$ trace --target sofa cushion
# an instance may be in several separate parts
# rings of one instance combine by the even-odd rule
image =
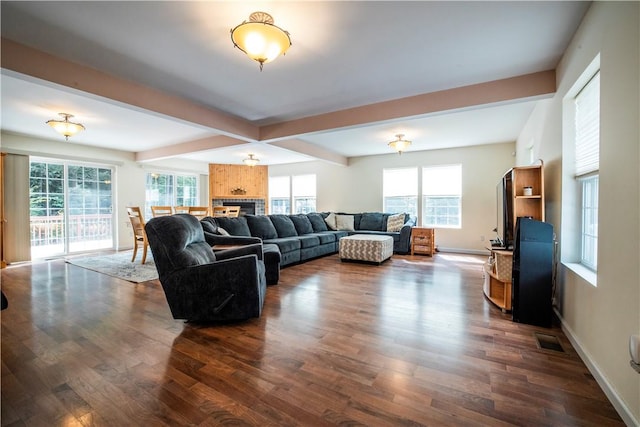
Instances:
[[[294,224],[288,215],[276,214],[267,216],[271,221],[277,232],[277,237],[281,238],[298,236],[298,234],[294,225]]]
[[[354,216],[352,215],[336,214],[336,229],[339,230],[351,231],[355,231],[354,226]]]
[[[382,213],[363,213],[360,223],[360,230],[382,231],[386,231],[386,223],[383,222],[384,216]]]
[[[278,236],[276,229],[271,221],[268,216],[262,215],[246,215],[247,222],[252,236],[260,238],[264,240],[277,238]]]
[[[336,215],[332,212],[325,218],[324,219],[324,220],[327,225],[328,229],[333,230],[337,230],[336,217]]]
[[[293,238],[281,238],[271,239],[263,243],[275,244],[278,246],[282,255],[289,252],[295,251],[299,251],[301,247],[300,239],[297,237]]]
[[[318,237],[321,245],[334,243],[336,240],[336,234],[328,232],[320,232],[318,233],[314,233],[314,235]]]
[[[319,232],[328,231],[327,225],[325,222],[323,216],[318,213],[308,213],[307,216],[313,228],[314,233],[315,232]]]
[[[387,226],[386,231],[389,232],[399,232],[402,228],[405,222],[405,214],[400,214],[390,215],[387,220]]]
[[[318,236],[312,235],[307,235],[303,236],[299,236],[298,239],[300,240],[301,248],[309,248],[313,247],[318,246],[320,245],[319,238]]]
[[[294,225],[298,235],[303,235],[313,233],[314,231],[313,227],[307,215],[303,214],[297,214],[295,215],[291,215],[289,216]]]
[[[220,217],[216,218],[216,222],[219,228],[222,228],[231,235],[238,236],[251,236],[251,232],[247,223],[246,217],[245,216],[241,217]]]

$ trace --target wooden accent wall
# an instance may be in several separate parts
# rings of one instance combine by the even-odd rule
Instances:
[[[215,198],[256,198],[267,199],[268,193],[268,166],[255,166],[251,167],[244,165],[216,164],[209,164],[209,202]],[[246,190],[246,194],[235,194],[231,191],[237,188],[242,188]]]

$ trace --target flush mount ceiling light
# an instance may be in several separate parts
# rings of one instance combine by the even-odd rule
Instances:
[[[400,154],[404,151],[411,145],[411,141],[406,140],[402,139],[404,138],[404,134],[397,134],[396,137],[397,139],[388,143],[389,147],[390,147],[395,150]]]
[[[231,30],[231,38],[234,46],[240,49],[250,58],[260,63],[261,72],[264,64],[272,61],[281,55],[284,55],[291,45],[291,40],[288,32],[275,25],[272,16],[264,12],[257,12],[250,14],[249,21],[245,21]]]
[[[254,157],[254,154],[248,154],[249,157],[244,159],[243,162],[246,164],[244,165],[250,166],[252,167],[257,165],[260,161],[260,160]]]
[[[69,118],[75,117],[73,115],[65,113],[59,113],[59,115],[63,117],[64,120],[50,120],[46,122],[46,123],[59,133],[65,136],[65,138],[68,142],[68,138],[85,129],[83,125],[78,123],[70,122]]]

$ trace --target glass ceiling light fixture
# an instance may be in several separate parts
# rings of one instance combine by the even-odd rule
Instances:
[[[46,123],[59,133],[65,136],[65,138],[68,142],[68,138],[85,129],[83,125],[78,123],[70,122],[69,118],[75,117],[73,115],[65,113],[59,113],[59,115],[63,117],[64,120],[50,120],[46,122]]]
[[[244,159],[243,161],[245,164],[246,165],[252,167],[257,165],[260,161],[260,160],[254,157],[254,154],[248,154],[249,157]]]
[[[260,63],[261,72],[264,64],[272,61],[281,55],[284,55],[291,45],[291,40],[288,32],[275,25],[272,16],[267,13],[258,11],[251,14],[248,21],[244,21],[240,24],[231,30],[231,39],[235,47],[239,48],[250,58]]]
[[[411,145],[411,141],[406,140],[402,139],[404,138],[404,134],[397,134],[396,137],[397,139],[388,143],[389,147],[390,147],[395,150],[401,155],[403,151],[404,151]]]

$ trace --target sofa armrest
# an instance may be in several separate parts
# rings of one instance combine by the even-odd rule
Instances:
[[[252,244],[248,244],[232,248],[220,250],[215,251],[216,260],[223,260],[237,257],[245,255],[256,255],[259,260],[263,260],[263,247],[262,243],[256,243]]]
[[[261,239],[257,237],[233,236],[219,235],[204,231],[205,240],[210,246],[219,245],[246,245],[251,244],[262,243]]]

